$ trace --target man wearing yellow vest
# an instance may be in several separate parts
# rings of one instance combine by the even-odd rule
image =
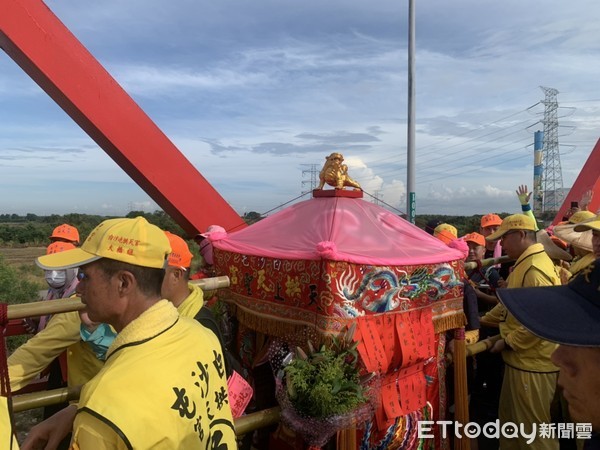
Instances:
[[[112,219],[102,222],[89,236],[80,248],[38,258],[37,265],[48,270],[80,267],[81,280],[77,290],[92,321],[109,324],[119,333],[108,351],[105,366],[83,389],[74,422],[72,447],[80,450],[127,449],[149,449],[236,448],[233,420],[228,402],[226,379],[223,358],[217,338],[194,320],[179,316],[175,307],[168,300],[161,300],[161,287],[171,248],[165,233],[139,216],[134,219]]]
[[[224,341],[216,318],[208,308],[204,307],[204,293],[198,286],[190,283],[191,262],[193,257],[185,240],[174,234],[165,230],[165,234],[169,240],[172,251],[168,258],[168,266],[165,271],[165,275],[161,290],[162,296],[172,302],[181,316],[193,318],[210,330],[218,337],[221,349],[225,358],[225,365],[227,377],[231,376],[232,370],[237,369],[241,373],[241,368],[224,346]]]
[[[493,345],[491,352],[501,352],[505,365],[505,372],[500,396],[499,417],[501,423],[513,422],[519,426],[524,425],[527,433],[531,433],[534,424],[551,423],[550,408],[556,389],[558,369],[549,358],[557,345],[536,336],[522,326],[502,304],[498,304],[481,319],[482,324],[499,326],[501,339]],[[507,288],[561,285],[560,280],[556,272],[552,261],[545,252],[542,244],[536,242],[536,224],[529,216],[516,214],[505,218],[497,231],[485,238],[491,241],[500,240],[507,255],[516,261],[507,280]],[[529,444],[524,436],[510,438],[500,435],[500,450],[528,448],[558,450],[559,444],[557,439],[539,438]]]

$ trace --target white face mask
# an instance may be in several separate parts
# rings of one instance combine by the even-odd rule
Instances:
[[[45,278],[49,286],[53,288],[60,288],[64,286],[66,282],[66,270],[45,270]]]

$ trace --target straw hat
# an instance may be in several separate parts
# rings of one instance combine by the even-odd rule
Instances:
[[[561,239],[573,246],[580,248],[589,252],[593,252],[592,237],[592,230],[581,232],[577,232],[573,229],[579,224],[563,224],[561,225],[556,225],[553,230],[554,234]]]
[[[572,261],[572,255],[568,252],[556,245],[552,240],[546,231],[542,229],[536,233],[537,241],[543,245],[545,251],[551,259],[556,260]]]

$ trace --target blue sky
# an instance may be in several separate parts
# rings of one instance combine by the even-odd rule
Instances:
[[[335,150],[343,153],[353,176],[370,195],[378,191],[383,201],[405,211],[407,86],[407,2],[380,0],[277,1],[105,0],[51,0],[46,4],[73,32],[239,214],[250,211],[265,212],[300,195],[311,163],[320,168],[325,156]],[[600,41],[596,32],[600,8],[598,1],[531,1],[431,0],[417,3],[416,88],[417,213],[468,214],[517,211],[516,189],[519,184],[532,184],[533,136],[543,112],[541,85],[559,89],[561,161],[565,188],[572,184],[599,136],[600,93],[597,88],[600,69]],[[0,55],[0,212],[42,214],[75,212],[114,215],[126,214],[131,208],[152,211],[159,207],[34,83],[5,54]]]

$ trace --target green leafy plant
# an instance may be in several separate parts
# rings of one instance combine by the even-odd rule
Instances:
[[[348,333],[340,338],[334,338],[331,346],[322,345],[318,351],[314,349],[312,343],[308,341],[308,351],[306,352],[298,346],[295,351],[295,356],[292,360],[284,369],[287,394],[294,407],[299,413],[309,417],[322,418],[346,413],[358,407],[367,401],[365,393],[364,382],[359,375],[357,348],[358,343],[352,343],[352,336]]]

